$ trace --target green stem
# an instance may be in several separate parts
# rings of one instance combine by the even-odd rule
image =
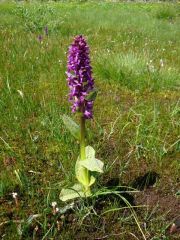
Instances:
[[[80,123],[80,127],[81,131],[80,129],[81,133],[80,146],[80,155],[81,153],[80,157],[81,155],[81,160],[84,160],[86,158],[85,149],[85,120],[83,116],[81,116]]]
[[[80,156],[82,161],[86,159],[85,146],[85,120],[84,116],[81,116],[80,123],[81,134],[80,145]],[[87,184],[88,185],[89,183],[89,173],[88,169],[84,168],[84,177]],[[85,187],[85,191],[88,195],[90,192],[90,187],[88,186],[84,186]]]

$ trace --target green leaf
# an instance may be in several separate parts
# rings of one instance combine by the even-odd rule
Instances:
[[[82,160],[78,157],[75,167],[75,171],[76,177],[81,184],[86,187],[88,187],[94,184],[95,180],[96,180],[94,176],[90,175],[90,180],[87,173],[87,171],[89,171],[103,173],[103,169],[104,163],[101,161],[95,158],[95,151],[91,146],[87,146],[85,149],[86,153],[86,159]]]
[[[95,149],[94,151],[93,147],[89,146],[86,146],[85,150],[86,156],[86,160],[88,158],[92,159],[90,158],[95,158]]]
[[[81,160],[79,156],[76,162],[75,169],[75,171],[76,177],[80,183],[84,186],[88,187],[89,185],[89,179],[87,177],[87,169],[81,165],[82,160]]]
[[[175,195],[179,197],[180,195],[180,190],[178,190]]]
[[[96,180],[94,176],[92,175],[91,174],[89,185],[89,187],[94,184]]]
[[[95,158],[89,158],[85,160],[80,162],[81,166],[82,166],[91,171],[96,172],[103,173],[103,169],[104,163],[101,161]]]
[[[76,177],[81,184],[86,187],[88,187],[92,185],[93,185],[96,180],[94,176],[91,175],[90,177],[90,181],[88,177],[87,179],[88,174],[87,176],[87,168],[86,168],[80,163],[84,162],[78,157],[78,159],[75,166],[75,171]]]
[[[86,97],[84,98],[88,101],[94,101],[96,99],[98,91],[96,90],[98,89],[93,89],[95,90],[90,91]]]
[[[87,146],[86,149],[86,159],[82,161],[80,161],[80,165],[86,168],[91,171],[100,172],[98,173],[103,173],[103,169],[104,163],[101,161],[95,158],[95,151],[91,146]]]
[[[80,141],[80,126],[74,122],[71,118],[66,115],[63,115],[62,118],[63,122],[67,128],[76,139]]]
[[[87,196],[83,190],[83,188],[81,184],[75,184],[73,187],[65,189],[62,189],[62,190],[59,197],[60,197],[60,200],[65,201],[81,197],[87,197]]]

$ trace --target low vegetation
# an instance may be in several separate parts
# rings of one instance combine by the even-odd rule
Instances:
[[[180,73],[179,69],[180,59],[180,30],[180,9],[178,3],[112,3],[100,1],[79,3],[53,2],[49,3],[9,2],[0,2],[0,161],[0,198],[0,233],[1,239],[117,239],[123,240],[136,239],[163,240],[178,239],[178,233],[174,233],[170,229],[174,221],[179,218],[179,202],[180,140],[179,136],[180,98]],[[66,77],[67,51],[75,35],[83,34],[88,41],[95,82],[98,93],[94,106],[94,119],[87,121],[87,128],[91,129],[88,135],[88,143],[94,147],[97,157],[104,162],[104,174],[98,176],[92,189],[95,193],[109,189],[108,186],[116,186],[122,193],[120,198],[114,197],[113,188],[108,196],[102,195],[101,200],[91,199],[65,203],[58,198],[62,189],[72,185],[76,180],[74,169],[79,150],[79,146],[63,125],[62,114],[68,114],[77,122],[76,116],[71,115]]]

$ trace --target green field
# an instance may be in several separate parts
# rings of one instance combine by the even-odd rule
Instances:
[[[180,5],[176,3],[112,3],[98,1],[82,3],[42,3],[4,2],[0,3],[0,180],[0,233],[1,239],[68,239],[114,239],[129,240],[133,239],[162,240],[178,239],[178,233],[171,235],[169,229],[175,219],[180,217],[179,181],[180,177],[180,30]],[[98,95],[94,105],[94,119],[87,122],[87,128],[91,129],[87,142],[96,149],[98,158],[104,161],[105,165],[104,174],[99,176],[93,188],[94,192],[104,187],[108,181],[114,178],[119,178],[119,184],[132,186],[134,179],[151,171],[156,173],[160,176],[153,186],[149,186],[138,192],[131,193],[135,199],[136,208],[118,206],[116,200],[107,205],[99,212],[95,211],[93,205],[83,200],[72,214],[60,214],[53,217],[51,202],[56,201],[60,209],[65,205],[59,198],[59,194],[63,186],[70,186],[76,181],[74,171],[75,162],[78,155],[79,147],[64,126],[61,118],[62,114],[67,114],[77,121],[77,116],[71,114],[66,77],[67,51],[75,36],[80,34],[84,35],[88,41],[95,84],[98,90]],[[12,196],[13,191],[18,193],[18,206]],[[48,36],[43,30],[48,26]],[[40,35],[43,41],[38,41]],[[39,213],[37,217],[31,216]]]

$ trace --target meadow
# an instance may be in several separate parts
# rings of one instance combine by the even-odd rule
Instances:
[[[136,239],[159,240],[179,239],[179,233],[170,234],[170,228],[174,221],[180,218],[180,173],[180,45],[180,7],[178,3],[117,3],[101,1],[69,2],[19,2],[5,1],[0,4],[0,204],[0,235],[3,240],[20,239],[116,239],[127,240]],[[98,93],[94,106],[94,119],[87,121],[89,132],[88,143],[94,146],[97,155],[105,164],[104,173],[99,176],[93,189],[94,193],[114,182],[118,185],[132,187],[133,207],[128,204],[119,203],[117,199],[105,199],[106,204],[96,209],[94,201],[90,202],[83,200],[66,215],[66,209],[68,205],[59,200],[60,190],[65,186],[70,186],[75,182],[74,165],[78,155],[79,147],[62,122],[62,115],[67,114],[77,121],[77,116],[72,114],[68,100],[68,90],[66,78],[67,58],[67,51],[75,35],[83,34],[88,42],[95,83]],[[52,202],[56,202],[59,209],[58,214],[52,214]],[[17,197],[13,198],[13,193],[17,193]],[[144,176],[150,176],[147,181]]]

